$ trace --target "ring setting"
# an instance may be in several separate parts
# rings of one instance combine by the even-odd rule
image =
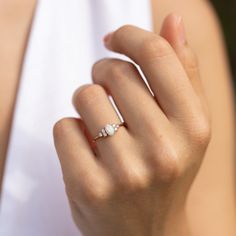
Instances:
[[[119,124],[106,124],[104,128],[102,128],[100,132],[98,134],[94,139],[95,142],[96,140],[110,136],[113,136],[118,130],[121,126],[124,126],[124,122],[123,122]]]

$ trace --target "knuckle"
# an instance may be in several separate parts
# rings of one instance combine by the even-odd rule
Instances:
[[[134,27],[135,26],[129,25],[128,24],[123,26],[122,26],[116,30],[113,34],[113,37],[116,41],[116,39],[119,40],[129,33]]]
[[[170,46],[168,42],[163,38],[159,36],[155,35],[153,35],[144,40],[143,41],[140,47],[140,56],[144,57],[146,60],[151,61],[157,59],[161,59],[171,54],[172,51]]]
[[[124,74],[127,74],[135,68],[133,64],[129,62],[122,61],[116,60],[118,61],[113,61],[113,63],[111,69],[112,75],[117,76]]]
[[[99,72],[102,72],[104,67],[105,69],[107,65],[109,60],[111,59],[104,58],[100,60],[99,60],[93,64],[92,69],[92,75],[93,79],[97,80],[98,76],[99,78],[102,73]]]
[[[131,77],[136,72],[136,68],[134,64],[130,62],[125,61],[118,59],[103,59],[94,64],[92,71],[93,78],[96,83],[101,84],[106,86],[112,84],[117,84],[123,83],[123,82],[127,77]]]
[[[158,179],[162,182],[165,183],[171,183],[178,179],[183,175],[183,171],[181,169],[177,159],[172,156],[173,157],[169,157],[165,156],[167,157],[165,161],[160,164],[160,174]]]
[[[180,164],[180,159],[179,155],[175,149],[169,146],[162,147],[162,150],[157,151],[154,155],[153,160],[153,165],[155,169],[156,176],[156,180],[159,182],[164,183],[171,183],[181,177],[183,173],[183,171]]]
[[[112,79],[108,81],[110,81],[115,83],[123,83],[123,80],[128,77],[130,73],[135,70],[135,68],[133,64],[128,62],[118,61],[117,61],[112,64],[110,71]]]
[[[79,105],[84,105],[82,104],[88,105],[94,102],[102,96],[100,95],[105,93],[105,92],[103,87],[99,85],[95,84],[91,85],[81,87],[80,91],[77,93],[76,94],[74,100],[75,98],[75,103]]]
[[[75,120],[72,118],[62,118],[61,120],[57,121],[53,127],[53,134],[55,138],[59,137],[66,132],[67,132],[69,124],[73,121],[71,120]]]
[[[100,205],[106,202],[111,198],[112,194],[111,190],[103,185],[101,184],[97,184],[91,183],[93,184],[86,185],[82,191],[82,201],[86,204],[92,206]]]
[[[209,122],[204,118],[200,119],[199,117],[198,120],[194,122],[194,126],[193,124],[189,131],[191,138],[191,140],[198,145],[202,146],[200,145],[206,146],[210,142],[211,136],[211,127]]]
[[[134,192],[147,189],[149,186],[150,182],[150,178],[148,172],[143,168],[139,168],[132,166],[134,167],[127,169],[129,170],[123,171],[125,172],[119,180],[119,184],[122,190],[126,192]]]

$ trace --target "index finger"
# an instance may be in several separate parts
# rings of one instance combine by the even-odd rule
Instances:
[[[140,66],[151,88],[161,107],[167,116],[168,117],[180,118],[192,116],[191,112],[195,112],[192,108],[199,104],[199,100],[183,67],[175,52],[169,43],[162,37],[151,32],[136,27],[127,25],[122,27],[108,36],[105,40],[106,47],[111,50],[128,56]]]

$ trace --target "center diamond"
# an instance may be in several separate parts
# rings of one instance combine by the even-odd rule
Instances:
[[[109,124],[108,123],[105,127],[105,130],[109,136],[113,136],[115,134],[115,130],[113,126]]]

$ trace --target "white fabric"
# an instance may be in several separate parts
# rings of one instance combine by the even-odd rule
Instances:
[[[0,223],[0,236],[76,236],[80,235],[71,218],[70,212],[64,190],[64,186],[57,156],[53,145],[52,130],[53,124],[62,117],[77,116],[71,103],[71,98],[75,89],[82,84],[91,82],[90,70],[93,63],[103,57],[112,56],[103,47],[102,39],[105,34],[124,24],[133,24],[151,30],[151,17],[149,0],[42,0],[38,2],[24,63],[23,71],[18,94],[8,155],[5,178],[3,189]]]

